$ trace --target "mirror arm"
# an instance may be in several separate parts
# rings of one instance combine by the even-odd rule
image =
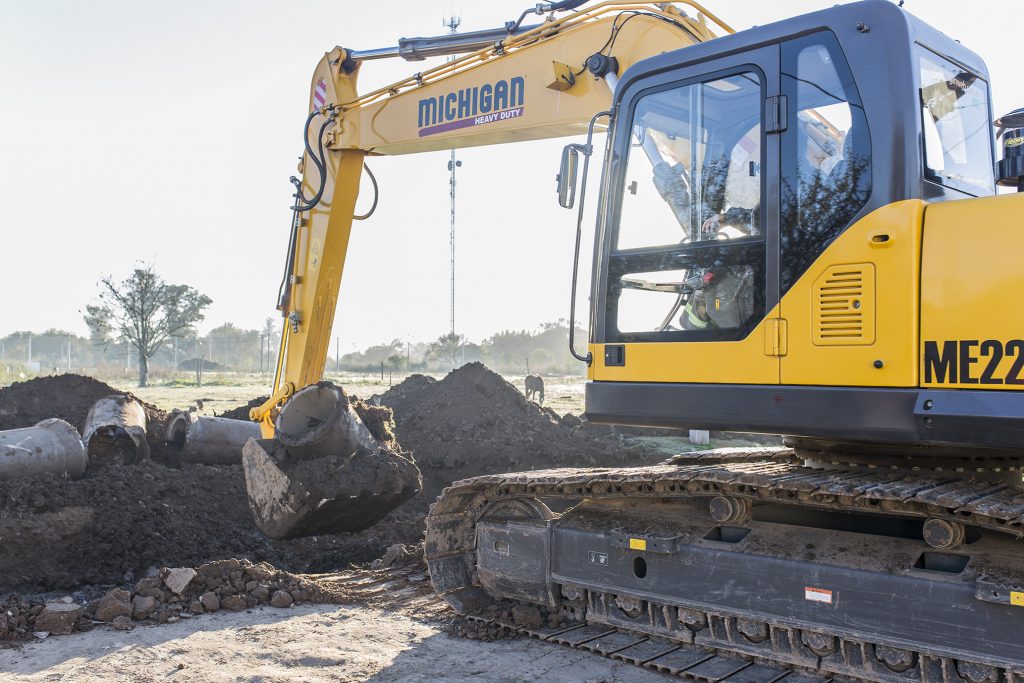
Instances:
[[[593,361],[593,357],[589,350],[585,356],[578,353],[575,348],[575,317],[579,260],[587,181],[590,160],[593,150],[592,140],[596,123],[599,118],[607,117],[610,121],[613,115],[612,109],[595,113],[589,124],[586,145],[574,145],[584,156],[576,230],[571,289],[569,328],[569,349],[572,356],[576,359],[590,366]]]

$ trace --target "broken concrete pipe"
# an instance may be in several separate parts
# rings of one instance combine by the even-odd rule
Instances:
[[[303,460],[315,459],[328,455],[349,454],[361,447],[375,451],[378,444],[366,426],[361,420],[340,388],[328,382],[321,382],[296,392],[282,407],[275,423],[276,437],[287,449],[292,458]]]
[[[410,457],[395,452],[377,442],[360,418],[341,389],[327,381],[298,391],[286,402],[276,420],[276,438],[270,440],[254,439],[247,442],[243,450],[243,464],[250,507],[258,528],[270,538],[291,538],[319,534],[362,530],[370,526],[421,490],[422,480],[418,469]]]
[[[190,412],[176,411],[168,418],[166,430],[166,441],[180,453],[180,461],[184,462],[214,465],[237,464],[241,463],[243,445],[251,438],[259,439],[261,435],[259,425],[250,421],[216,417],[200,416]]]
[[[102,398],[94,403],[88,413],[83,427],[82,438],[91,464],[135,464],[150,457],[150,453],[146,435],[147,417],[140,402],[128,396],[114,395]]]
[[[0,431],[0,480],[51,475],[77,480],[84,474],[88,461],[85,448],[77,430],[67,422],[55,418],[42,421],[32,427],[4,431]]]

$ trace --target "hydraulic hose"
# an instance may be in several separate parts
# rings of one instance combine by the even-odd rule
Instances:
[[[367,213],[360,215],[354,215],[353,220],[364,220],[373,215],[377,207],[379,198],[379,187],[376,178],[364,160],[363,167],[367,173],[371,181],[374,192],[374,198],[371,206]]]
[[[299,203],[293,209],[300,212],[307,211],[315,207],[319,203],[326,186],[326,165],[324,159],[323,139],[325,131],[335,120],[335,114],[329,115],[321,126],[317,136],[319,156],[314,153],[310,144],[308,132],[308,125],[320,110],[315,110],[307,119],[304,140],[306,152],[318,170],[320,177],[318,190],[312,199],[307,201],[303,195],[300,185],[298,192]]]

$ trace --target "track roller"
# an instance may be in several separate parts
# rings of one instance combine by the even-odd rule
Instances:
[[[923,528],[923,537],[927,544],[935,549],[948,550],[956,549],[962,545],[966,538],[966,526],[959,522],[933,518],[926,521]]]
[[[751,509],[752,511],[751,501],[747,499],[728,496],[717,496],[710,501],[709,508],[709,513],[714,520],[721,523],[742,523],[748,521],[752,518]]]

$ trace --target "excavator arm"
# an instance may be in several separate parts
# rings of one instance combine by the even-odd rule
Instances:
[[[260,424],[264,437],[273,437],[276,411],[293,393],[322,379],[346,256],[363,169],[368,156],[405,154],[584,134],[594,114],[609,108],[617,76],[641,59],[715,38],[709,20],[721,31],[733,32],[727,25],[696,3],[640,3],[611,0],[557,16],[554,11],[572,3],[538,5],[536,12],[549,15],[536,27],[522,27],[523,17],[500,30],[436,38],[404,39],[399,47],[365,51],[334,47],[319,63],[312,77],[301,181],[292,178],[297,190],[288,254],[278,305],[285,321],[271,397],[249,415]],[[390,57],[421,58],[466,52],[442,64],[360,96],[356,82],[364,61]]]

